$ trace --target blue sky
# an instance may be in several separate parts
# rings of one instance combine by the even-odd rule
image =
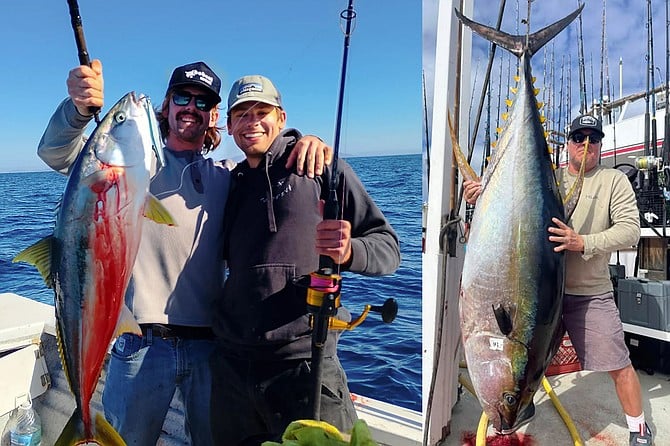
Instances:
[[[647,0],[587,0],[582,15],[582,26],[588,102],[600,97],[600,83],[603,25],[603,3],[605,7],[605,43],[608,69],[604,69],[604,76],[609,78],[611,96],[615,99],[619,98],[620,80],[623,96],[645,90],[647,73]],[[580,101],[578,63],[578,33],[579,21],[575,20],[533,57],[533,71],[537,79],[535,86],[545,91],[540,93],[541,100],[547,101],[543,95],[551,83],[549,77],[553,59],[555,85],[554,89],[556,102],[559,95],[561,72],[563,68],[564,98],[567,102],[568,83],[570,94],[570,115],[573,119],[578,114]],[[666,23],[665,0],[652,0],[654,60],[655,87],[659,86],[666,81]],[[536,31],[564,17],[578,7],[579,0],[560,1],[533,1],[531,11],[531,32]],[[422,40],[423,46],[423,69],[429,77],[434,67],[435,35],[438,0],[423,0]],[[472,67],[473,90],[464,93],[466,107],[470,107],[470,98],[475,91],[474,111],[477,106],[490,50],[489,43],[476,34],[473,38]],[[526,34],[526,25],[519,22],[527,17],[527,0],[507,0],[501,30],[513,34]],[[506,91],[509,74],[507,70],[508,53],[498,49],[492,72],[492,104],[496,107],[500,82],[500,65],[504,66],[502,77],[502,89]],[[473,19],[495,28],[500,0],[476,0]],[[641,108],[644,112],[644,100],[636,102],[630,111]],[[619,72],[619,60],[622,60],[622,77]],[[485,125],[483,119],[479,130]],[[497,116],[494,109],[491,117]]]
[[[103,62],[105,85],[105,111],[129,90],[148,94],[156,105],[161,102],[172,68],[198,60],[205,60],[223,80],[222,98],[236,78],[246,74],[262,74],[271,78],[282,93],[289,125],[333,143],[344,41],[339,15],[348,5],[347,0],[255,0],[233,1],[118,0],[114,2],[78,0],[89,54]],[[421,2],[401,0],[368,1],[353,1],[357,16],[350,44],[340,150],[342,157],[384,154],[419,153],[421,149]],[[0,72],[0,83],[4,88],[0,109],[0,172],[45,170],[46,166],[36,155],[37,144],[53,110],[67,94],[65,82],[69,70],[79,63],[66,0],[38,0],[34,2],[3,2],[3,25],[0,29],[3,68]],[[240,159],[241,153],[227,135],[213,157]]]

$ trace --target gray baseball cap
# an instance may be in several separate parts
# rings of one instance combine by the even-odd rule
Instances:
[[[259,75],[248,75],[238,79],[232,86],[228,98],[228,114],[236,106],[244,102],[254,101],[269,104],[275,106],[282,107],[281,99],[281,95],[271,81],[266,77]]]

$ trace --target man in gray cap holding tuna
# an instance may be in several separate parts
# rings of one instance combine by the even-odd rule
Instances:
[[[554,218],[555,227],[549,227],[550,240],[557,243],[555,251],[566,251],[566,271],[563,322],[584,370],[605,371],[612,377],[617,395],[623,408],[630,433],[630,445],[652,445],[652,434],[644,416],[639,379],[631,363],[618,310],[615,303],[608,265],[611,253],[635,245],[640,237],[640,224],[636,198],[629,179],[619,170],[599,165],[603,134],[601,120],[589,115],[581,115],[572,121],[567,143],[568,166],[558,171],[558,180],[563,198],[576,180],[583,161],[585,174],[583,188],[574,212],[566,224]]]

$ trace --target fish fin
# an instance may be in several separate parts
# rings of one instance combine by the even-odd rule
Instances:
[[[455,158],[459,169],[465,180],[474,181],[479,181],[479,178],[469,164],[459,145],[453,126],[450,115],[448,113],[448,123],[452,142],[453,152]]]
[[[115,332],[114,337],[118,336],[124,333],[133,333],[142,336],[142,332],[135,318],[129,308],[124,304],[121,309],[120,313],[119,318]]]
[[[503,335],[507,336],[508,334],[512,332],[513,326],[512,318],[509,311],[500,304],[495,304],[497,305],[492,305],[493,311],[498,325]]]
[[[502,47],[519,57],[525,53],[533,55],[577,17],[582,11],[584,4],[581,4],[574,12],[562,19],[528,36],[522,35],[512,35],[488,26],[472,21],[455,9],[455,13],[461,22],[470,28],[476,33],[489,41]]]
[[[160,202],[156,197],[149,193],[146,200],[144,216],[152,220],[157,223],[162,224],[166,224],[170,226],[176,226],[175,220],[169,212]]]
[[[585,173],[586,156],[588,151],[588,139],[585,144],[584,151],[578,175],[576,181],[572,185],[563,200],[565,215],[565,220],[567,223],[575,209],[582,191]]]
[[[63,429],[54,446],[68,446],[95,442],[102,445],[109,446],[126,446],[126,443],[118,433],[104,417],[100,412],[96,412],[94,433],[93,438],[88,438],[84,432],[84,428],[81,416],[80,408],[76,408],[73,414]]]
[[[52,283],[51,262],[51,250],[54,237],[52,235],[42,239],[17,254],[12,260],[13,263],[20,262],[26,262],[35,266],[38,270],[49,289],[53,287]]]
[[[104,417],[99,411],[95,418],[95,440],[100,440],[100,444],[114,446],[126,446],[126,443],[120,435],[108,421]]]

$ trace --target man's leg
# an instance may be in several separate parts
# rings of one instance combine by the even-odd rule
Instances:
[[[159,438],[166,415],[175,390],[175,366],[174,353],[169,340],[165,340],[148,335],[143,337],[132,334],[123,334],[117,340],[112,350],[102,400],[106,418],[125,440],[128,445],[154,445]]]
[[[622,369],[611,371],[609,373],[613,380],[618,398],[626,415],[634,417],[641,415],[643,411],[642,405],[641,386],[637,374],[632,366],[632,364]]]

